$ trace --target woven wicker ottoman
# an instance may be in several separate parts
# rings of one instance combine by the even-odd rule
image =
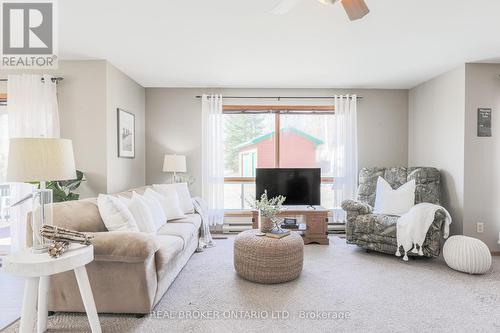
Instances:
[[[236,238],[234,244],[234,266],[238,274],[245,279],[258,283],[269,284],[282,283],[296,279],[301,273],[303,265],[303,251],[304,243],[302,238],[299,234],[295,233],[280,239],[276,239],[263,236],[261,237],[255,235],[260,230],[248,230],[239,234]]]

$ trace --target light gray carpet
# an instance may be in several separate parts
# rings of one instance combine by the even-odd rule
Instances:
[[[104,332],[317,332],[500,332],[500,257],[494,257],[492,272],[481,276],[472,276],[451,270],[439,259],[411,259],[408,264],[393,256],[366,252],[353,246],[346,245],[344,240],[332,236],[330,246],[309,245],[305,247],[305,259],[304,270],[298,279],[290,283],[278,285],[261,285],[243,280],[235,274],[232,262],[232,247],[234,236],[226,240],[217,240],[217,247],[194,255],[172,285],[156,309],[164,319],[154,318],[150,316],[140,319],[131,316],[101,315],[100,320]],[[270,311],[288,311],[289,319],[213,319],[191,320],[165,318],[167,310],[174,313],[198,310],[207,314],[210,310],[219,312],[221,316],[228,315],[229,311]],[[89,328],[85,316],[72,314],[57,314],[49,318],[50,332],[87,332]],[[349,312],[350,319],[299,319],[300,311],[314,311],[332,315]],[[18,323],[6,330],[7,332],[17,331]],[[243,316],[248,313],[233,312],[233,314]]]
[[[2,328],[6,327],[17,320],[21,311],[23,290],[24,286],[24,280],[19,277],[15,277],[2,272],[0,267],[0,332]]]

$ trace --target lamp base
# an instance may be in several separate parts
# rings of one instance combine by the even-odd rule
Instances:
[[[33,235],[32,252],[35,253],[42,253],[47,252],[51,241],[43,238],[40,233],[41,228],[45,225],[52,225],[53,209],[52,204],[53,194],[51,189],[35,189],[33,192],[32,223],[32,231]]]

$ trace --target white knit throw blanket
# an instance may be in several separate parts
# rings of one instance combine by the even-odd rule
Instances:
[[[450,214],[446,209],[438,205],[427,203],[421,203],[414,206],[406,213],[399,218],[397,222],[397,250],[395,254],[397,257],[401,256],[400,248],[402,245],[404,252],[403,260],[407,262],[408,258],[407,253],[412,249],[412,253],[417,253],[421,256],[423,255],[422,246],[429,228],[433,222],[437,210],[442,209],[446,215],[443,235],[446,239],[449,234],[449,226],[452,221]]]
[[[195,197],[191,199],[196,212],[201,216],[201,222],[200,235],[198,245],[197,252],[202,252],[205,248],[210,247],[214,247],[215,243],[211,236],[209,222],[208,224],[209,219],[207,218],[208,206],[204,199],[200,197]]]

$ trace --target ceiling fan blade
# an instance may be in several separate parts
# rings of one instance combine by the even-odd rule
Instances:
[[[365,0],[342,0],[342,4],[348,16],[351,21],[357,20],[362,18],[367,14],[369,13],[369,9],[364,1]]]
[[[283,15],[287,13],[295,7],[301,0],[281,0],[277,5],[271,12],[276,15]]]

